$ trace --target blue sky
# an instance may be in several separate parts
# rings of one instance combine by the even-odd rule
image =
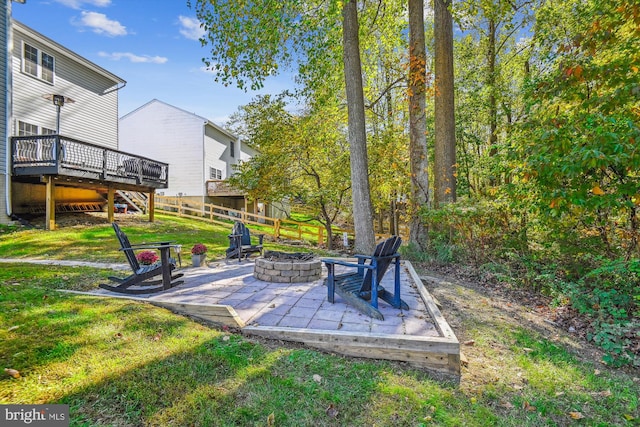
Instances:
[[[201,31],[194,12],[187,7],[186,0],[27,0],[25,4],[12,3],[12,14],[14,18],[125,80],[128,84],[119,92],[119,115],[124,115],[155,98],[204,117],[220,125],[241,105],[246,104],[259,93],[278,93],[294,84],[289,74],[269,79],[261,92],[245,92],[234,87],[227,87],[215,82],[213,74],[206,71],[201,60],[209,52],[198,41]]]

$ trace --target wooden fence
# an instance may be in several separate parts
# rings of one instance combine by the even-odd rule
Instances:
[[[226,226],[235,221],[240,221],[246,224],[255,225],[260,232],[271,236],[276,239],[289,239],[309,242],[320,246],[326,243],[327,235],[325,226],[285,219],[273,218],[258,214],[207,203],[194,202],[177,197],[155,196],[155,207],[166,213],[215,223]],[[338,227],[332,227],[333,236],[339,236],[342,240],[346,234],[346,238],[352,242],[354,238],[354,230],[342,229]],[[390,233],[376,233],[376,238],[384,238],[389,237]]]

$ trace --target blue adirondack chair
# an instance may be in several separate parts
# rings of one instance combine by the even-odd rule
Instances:
[[[238,257],[239,263],[244,255],[246,260],[252,253],[259,253],[261,256],[263,252],[263,242],[264,234],[257,234],[258,243],[253,245],[250,231],[242,222],[236,221],[233,226],[232,233],[228,235],[229,241],[229,247],[226,251],[226,259]]]
[[[384,317],[378,308],[378,297],[396,308],[408,310],[408,305],[400,298],[400,255],[397,251],[403,241],[397,236],[392,236],[376,246],[373,255],[369,256],[363,255],[355,255],[358,261],[357,263],[348,262],[335,259],[322,259],[328,269],[328,277],[324,280],[328,290],[328,301],[334,304],[335,292],[350,304],[363,313],[369,316],[384,321]],[[394,278],[394,290],[392,294],[379,284],[392,261],[395,265]],[[358,271],[335,275],[335,265],[339,265],[358,269]]]

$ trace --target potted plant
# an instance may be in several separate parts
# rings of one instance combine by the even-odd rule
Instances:
[[[143,251],[137,254],[136,257],[140,265],[151,265],[155,263],[159,260],[159,258],[155,252],[146,250],[148,251]]]
[[[191,250],[192,256],[192,263],[194,267],[198,267],[201,266],[206,256],[207,248],[204,244],[198,243],[193,246]]]

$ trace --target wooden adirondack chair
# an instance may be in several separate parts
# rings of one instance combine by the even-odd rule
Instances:
[[[262,234],[256,235],[258,239],[258,244],[252,244],[251,234],[249,230],[242,222],[236,221],[233,227],[232,232],[229,236],[229,247],[226,251],[226,259],[238,257],[239,263],[244,255],[246,260],[252,253],[258,253],[262,256],[263,250],[263,241],[264,235]]]
[[[397,251],[401,244],[401,238],[394,236],[378,244],[372,256],[360,255],[355,255],[359,262],[355,263],[332,259],[322,259],[328,269],[328,276],[325,282],[328,288],[328,301],[334,304],[334,297],[336,292],[350,304],[363,313],[380,320],[384,320],[384,317],[378,309],[378,298],[382,299],[396,308],[408,310],[408,306],[400,297],[400,255]],[[379,285],[392,260],[395,264],[394,285],[394,293],[389,292]],[[357,268],[357,272],[335,275],[335,265]]]
[[[176,268],[175,261],[170,258],[170,250],[177,245],[171,245],[170,242],[155,242],[136,245],[132,245],[126,235],[115,222],[112,225],[121,247],[119,250],[123,251],[132,270],[133,274],[125,278],[109,277],[109,279],[119,284],[114,286],[106,284],[100,284],[99,287],[110,291],[128,294],[141,294],[152,293],[168,289],[184,282],[174,280],[183,276],[182,273],[172,275],[172,271]],[[160,264],[156,264],[147,266],[140,266],[134,251],[156,249],[160,251]],[[160,275],[161,279],[150,280]],[[130,288],[137,285],[137,288]]]

